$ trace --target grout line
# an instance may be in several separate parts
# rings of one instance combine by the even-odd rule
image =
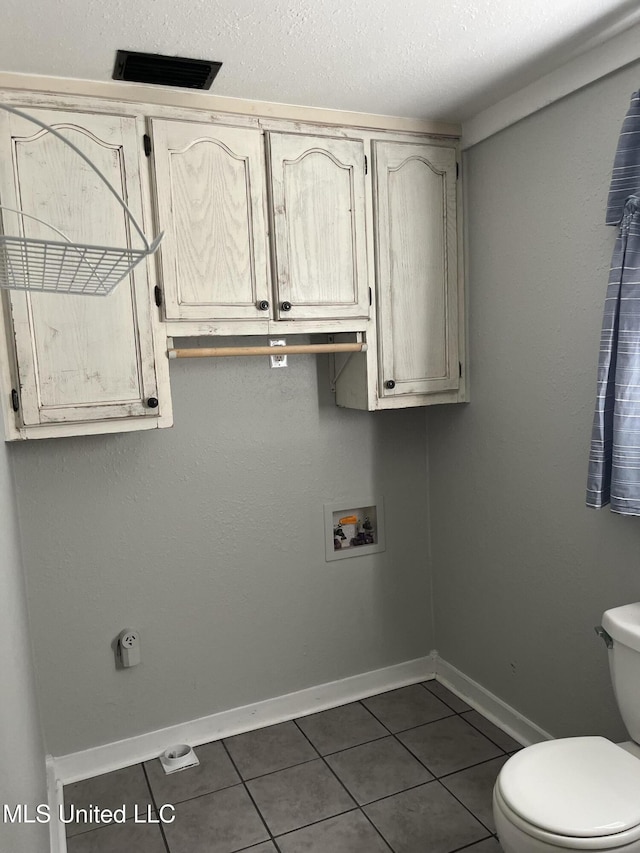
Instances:
[[[467,711],[460,714],[465,720],[465,721],[475,729],[482,734],[496,746],[503,751],[506,755],[508,751],[488,735],[484,732],[470,720],[463,716],[471,712]],[[515,751],[519,751],[522,747],[519,745]],[[484,719],[483,715],[476,711],[475,712]],[[490,725],[495,725],[488,720],[486,721],[492,724]],[[501,731],[498,726],[494,727]],[[474,712],[474,708],[469,711]]]
[[[144,775],[154,808],[157,814],[159,815],[158,807],[154,792],[152,788],[146,768],[142,762],[139,766],[140,766]],[[170,847],[164,829],[164,824],[160,822],[159,826],[162,838],[166,849],[166,853],[171,853]]]
[[[493,830],[484,823],[463,801],[459,799],[457,795],[448,789],[440,779],[436,780],[438,781],[443,789],[459,803],[489,834],[493,835]],[[484,839],[478,839],[479,841]]]
[[[313,761],[317,760],[315,756],[314,757],[288,765],[255,776],[247,777],[245,781],[249,782],[266,777],[285,770],[304,765]],[[243,779],[242,775],[240,778]]]
[[[505,757],[505,755],[499,755],[475,763],[466,767],[443,774],[435,778],[442,779],[446,779],[450,777],[459,773],[462,773],[470,769],[481,766],[489,763]]]
[[[463,851],[468,849],[472,847],[477,844],[481,843],[490,839],[496,837],[494,833],[490,833],[488,837],[475,840],[461,847],[455,849],[451,851],[448,851],[448,853],[459,853],[459,851]]]
[[[72,835],[67,835],[65,825],[65,841],[67,842],[72,838],[83,836],[93,832],[122,824],[111,821],[109,822],[103,822],[96,824],[90,824],[87,828],[75,833]],[[157,804],[146,773],[143,763],[130,765],[126,768],[121,769],[130,769],[136,767],[140,767],[145,778],[155,813],[158,815]],[[127,810],[138,803],[122,803]],[[63,790],[74,784],[80,784],[84,781],[89,780],[81,780],[77,783],[71,783],[63,786]],[[135,818],[132,817],[126,817],[125,824],[131,823]],[[157,824],[161,829],[163,824]],[[167,846],[167,853],[171,853],[170,852]],[[109,774],[98,774],[101,775],[111,775]]]
[[[455,714],[460,715],[474,709],[467,705],[464,711],[458,711],[448,702],[429,688],[428,684],[432,682],[440,684],[436,679],[431,679],[428,681],[419,682],[421,686],[425,689],[434,697],[438,699],[449,707]],[[441,685],[446,691],[448,688],[441,684]],[[462,703],[465,700],[459,699]]]
[[[298,728],[309,742],[316,751],[325,765],[355,804],[356,808],[349,811],[358,810],[362,814],[382,840],[389,848],[394,853],[393,849],[376,826],[370,819],[363,809],[333,769],[326,760],[325,756],[321,755],[315,746],[298,725]],[[297,726],[297,720],[293,721]]]
[[[268,834],[268,840],[271,840],[275,842],[274,837],[268,825],[246,783],[242,776],[223,739],[219,741],[222,745],[227,755],[240,779],[245,791],[250,799],[254,807]],[[257,842],[261,844],[265,842]]]

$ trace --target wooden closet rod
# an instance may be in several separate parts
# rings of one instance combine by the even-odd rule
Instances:
[[[259,356],[289,354],[363,352],[367,350],[367,343],[354,342],[354,343],[312,344],[276,346],[248,346],[204,348],[180,348],[167,350],[169,359],[182,358],[223,357],[240,356]]]

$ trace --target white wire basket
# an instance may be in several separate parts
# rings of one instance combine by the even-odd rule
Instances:
[[[121,280],[127,276],[136,265],[156,251],[163,237],[162,233],[150,244],[138,223],[126,204],[107,179],[89,158],[68,139],[53,128],[37,119],[15,108],[0,103],[0,108],[30,121],[51,133],[74,150],[95,172],[125,211],[129,221],[141,238],[143,245],[142,249],[118,248],[73,242],[57,228],[27,213],[0,205],[0,212],[5,211],[18,215],[22,224],[25,218],[34,220],[51,229],[60,239],[44,240],[24,236],[24,226],[22,237],[0,233],[0,288],[85,295],[108,295]]]

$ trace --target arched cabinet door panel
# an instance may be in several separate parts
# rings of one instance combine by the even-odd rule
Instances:
[[[142,262],[105,297],[10,291],[4,295],[14,373],[15,430],[11,427],[9,437],[32,437],[93,432],[105,432],[171,425],[171,405],[166,367],[156,358],[161,339],[152,314],[147,260]],[[102,246],[141,248],[127,216],[90,167],[75,152],[49,132],[15,115],[0,115],[0,195],[3,204],[44,220],[77,242]],[[93,161],[127,203],[138,221],[144,223],[140,169],[141,127],[134,118],[108,114],[99,115],[35,109],[31,113],[66,136]],[[5,232],[46,240],[60,240],[57,234],[38,222],[6,212],[3,216]],[[44,427],[57,425],[57,430],[47,431]]]
[[[271,207],[273,223],[274,257],[277,316],[281,319],[333,319],[366,318],[369,314],[369,295],[367,273],[365,220],[365,159],[363,142],[358,140],[272,132],[269,136]]]
[[[159,228],[166,233],[158,256],[160,277],[164,293],[164,315],[169,320],[261,320],[270,318],[272,312],[263,305],[270,300],[267,237],[265,225],[265,198],[266,184],[262,132],[257,129],[190,122],[152,119],[151,124],[153,142],[152,149]]]
[[[378,316],[379,395],[384,398],[457,390],[460,379],[458,328],[458,291],[456,183],[456,149],[425,144],[375,141],[374,149],[375,242]]]

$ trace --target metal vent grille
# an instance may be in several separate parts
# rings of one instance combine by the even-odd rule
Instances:
[[[223,64],[219,62],[118,50],[113,75],[113,79],[142,83],[197,89],[208,89]]]

